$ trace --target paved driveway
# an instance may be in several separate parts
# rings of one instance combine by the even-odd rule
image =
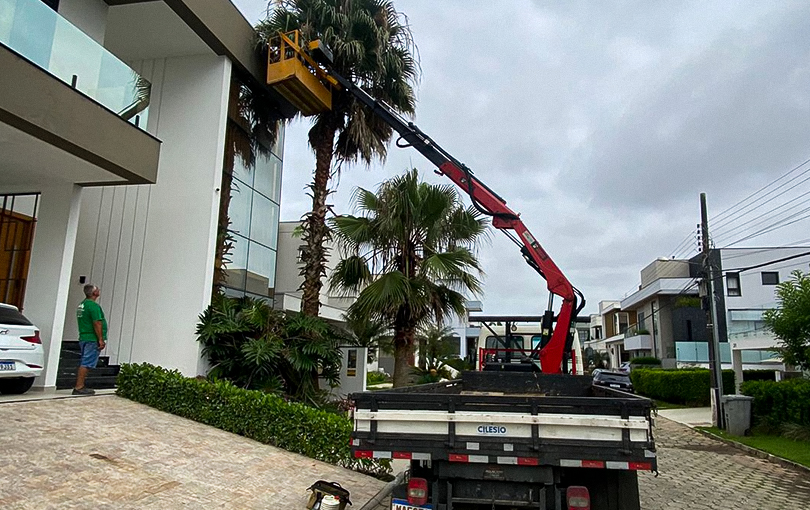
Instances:
[[[656,479],[651,473],[640,473],[640,490],[642,497],[642,508],[646,510],[696,510],[708,509],[760,510],[797,508],[810,508],[810,476],[746,454],[721,442],[706,437],[683,425],[659,416],[656,420],[656,438],[660,475]]]
[[[0,404],[0,509],[128,509],[219,508],[304,509],[307,498],[306,488],[318,479],[337,481],[350,491],[355,508],[359,508],[385,485],[379,480],[266,445],[114,396],[97,397]]]

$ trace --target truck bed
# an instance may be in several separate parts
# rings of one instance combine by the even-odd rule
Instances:
[[[657,470],[651,418],[652,402],[648,399],[616,390],[592,386],[590,377],[506,372],[463,372],[461,379],[441,383],[350,395],[355,404],[352,449],[357,458],[387,458],[474,463],[641,470]]]

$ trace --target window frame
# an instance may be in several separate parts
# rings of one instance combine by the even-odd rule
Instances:
[[[742,295],[741,288],[741,281],[739,272],[730,272],[726,274],[726,295],[730,297],[738,297]],[[732,281],[736,281],[736,288],[734,288],[728,283]]]
[[[761,274],[761,281],[763,286],[774,286],[780,284],[779,271],[762,271]],[[766,281],[766,276],[771,277],[775,276],[775,282]]]

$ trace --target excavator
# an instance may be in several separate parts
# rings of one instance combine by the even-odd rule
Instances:
[[[515,363],[511,356],[497,357],[483,364],[483,370],[542,372],[546,374],[568,373],[575,333],[573,326],[585,303],[584,295],[573,286],[521,219],[520,215],[507,206],[506,201],[474,175],[468,167],[450,154],[412,122],[406,120],[387,104],[373,97],[359,86],[334,70],[332,52],[319,40],[303,43],[299,30],[279,34],[269,45],[267,83],[298,108],[302,115],[307,116],[330,110],[332,91],[345,90],[399,134],[396,144],[399,148],[414,148],[436,167],[435,173],[446,177],[467,194],[476,210],[491,218],[491,223],[519,247],[524,259],[546,282],[549,294],[548,307],[541,319],[541,340],[520,358],[520,363]],[[508,331],[501,342],[504,352],[513,350]],[[554,310],[555,295],[562,299],[558,314]]]

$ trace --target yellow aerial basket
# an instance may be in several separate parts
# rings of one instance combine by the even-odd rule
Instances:
[[[269,46],[267,73],[267,84],[271,86],[298,109],[305,116],[311,116],[331,109],[332,103],[332,94],[330,89],[324,82],[330,85],[335,84],[334,78],[330,79],[312,58],[301,49],[299,31],[280,33],[278,37],[271,40]]]

